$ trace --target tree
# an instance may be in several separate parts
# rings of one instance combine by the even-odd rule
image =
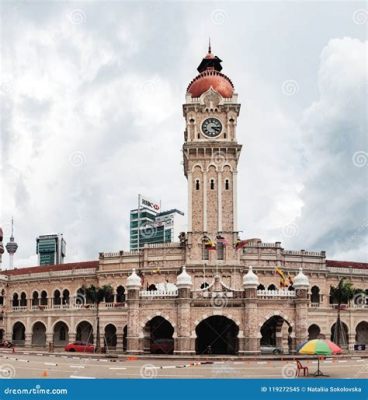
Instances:
[[[337,302],[337,319],[335,327],[336,333],[336,344],[340,347],[342,333],[341,330],[341,304],[348,304],[350,300],[354,297],[355,291],[351,282],[346,280],[346,278],[342,278],[336,287],[330,286],[330,295],[333,300]]]
[[[97,287],[93,285],[88,286],[90,287],[83,287],[84,292],[86,297],[86,301],[96,305],[96,319],[97,323],[96,332],[96,352],[100,352],[100,331],[99,310],[99,306],[102,301],[109,297],[113,296],[113,288],[109,285],[104,285],[100,287]]]

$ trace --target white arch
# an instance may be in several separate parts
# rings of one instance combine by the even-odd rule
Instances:
[[[149,321],[156,317],[161,317],[168,321],[172,326],[174,329],[175,331],[176,325],[176,324],[172,322],[170,317],[166,314],[164,314],[160,312],[156,312],[156,313],[151,314],[151,316],[145,319],[144,322],[141,323],[141,328],[143,329]]]
[[[285,314],[282,312],[278,310],[273,312],[272,312],[263,317],[263,321],[261,321],[258,325],[260,329],[261,329],[265,322],[274,316],[279,316],[283,318],[290,326],[290,327],[294,328],[294,324],[290,318]]]
[[[61,322],[65,324],[67,326],[68,330],[69,331],[70,331],[70,327],[68,323],[64,320],[62,319],[58,319],[58,320],[54,322],[51,326],[51,329],[53,333],[55,328],[55,327],[57,323]]]
[[[202,173],[203,171],[203,166],[199,163],[197,163],[193,165],[192,168],[191,172],[193,173],[196,167],[199,167]]]

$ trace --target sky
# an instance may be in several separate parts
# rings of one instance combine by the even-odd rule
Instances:
[[[243,146],[238,169],[238,223],[242,238],[259,237],[265,242],[281,241],[286,250],[326,251],[329,259],[368,262],[368,202],[367,40],[368,10],[365,2],[344,1],[274,2],[185,2],[101,1],[97,2],[27,1],[1,2],[0,104],[1,108],[0,219],[6,242],[10,234],[10,218],[14,216],[16,240],[19,247],[14,259],[17,267],[37,265],[36,238],[40,234],[63,233],[67,244],[67,262],[97,259],[99,251],[129,250],[129,210],[136,207],[138,193],[162,202],[163,209],[187,209],[187,183],[183,173],[181,150],[185,125],[182,110],[187,86],[197,73],[196,68],[207,51],[207,38],[211,37],[212,51],[223,60],[223,71],[233,82],[242,107],[238,123],[237,139]],[[8,256],[3,255],[3,268],[8,264]]]

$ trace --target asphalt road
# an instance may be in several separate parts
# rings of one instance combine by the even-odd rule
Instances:
[[[40,378],[44,379],[53,378],[89,379],[104,378],[142,378],[146,379],[159,378],[283,378],[291,378],[295,376],[295,361],[270,360],[250,361],[212,361],[207,364],[203,361],[194,360],[162,359],[137,360],[96,358],[86,358],[75,355],[44,355],[15,353],[17,354],[0,354],[0,378]],[[348,359],[327,359],[320,362],[320,369],[331,378],[368,378],[368,359],[355,357]],[[303,360],[302,365],[309,367],[310,377],[317,368],[317,360]]]

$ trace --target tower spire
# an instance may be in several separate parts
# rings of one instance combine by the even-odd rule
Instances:
[[[209,38],[208,53],[209,54],[211,54],[211,40],[209,36]]]
[[[10,240],[6,245],[6,249],[9,255],[9,269],[12,269],[13,267],[13,262],[14,254],[16,253],[18,246],[14,239],[14,221],[12,216],[11,225],[11,233]]]

